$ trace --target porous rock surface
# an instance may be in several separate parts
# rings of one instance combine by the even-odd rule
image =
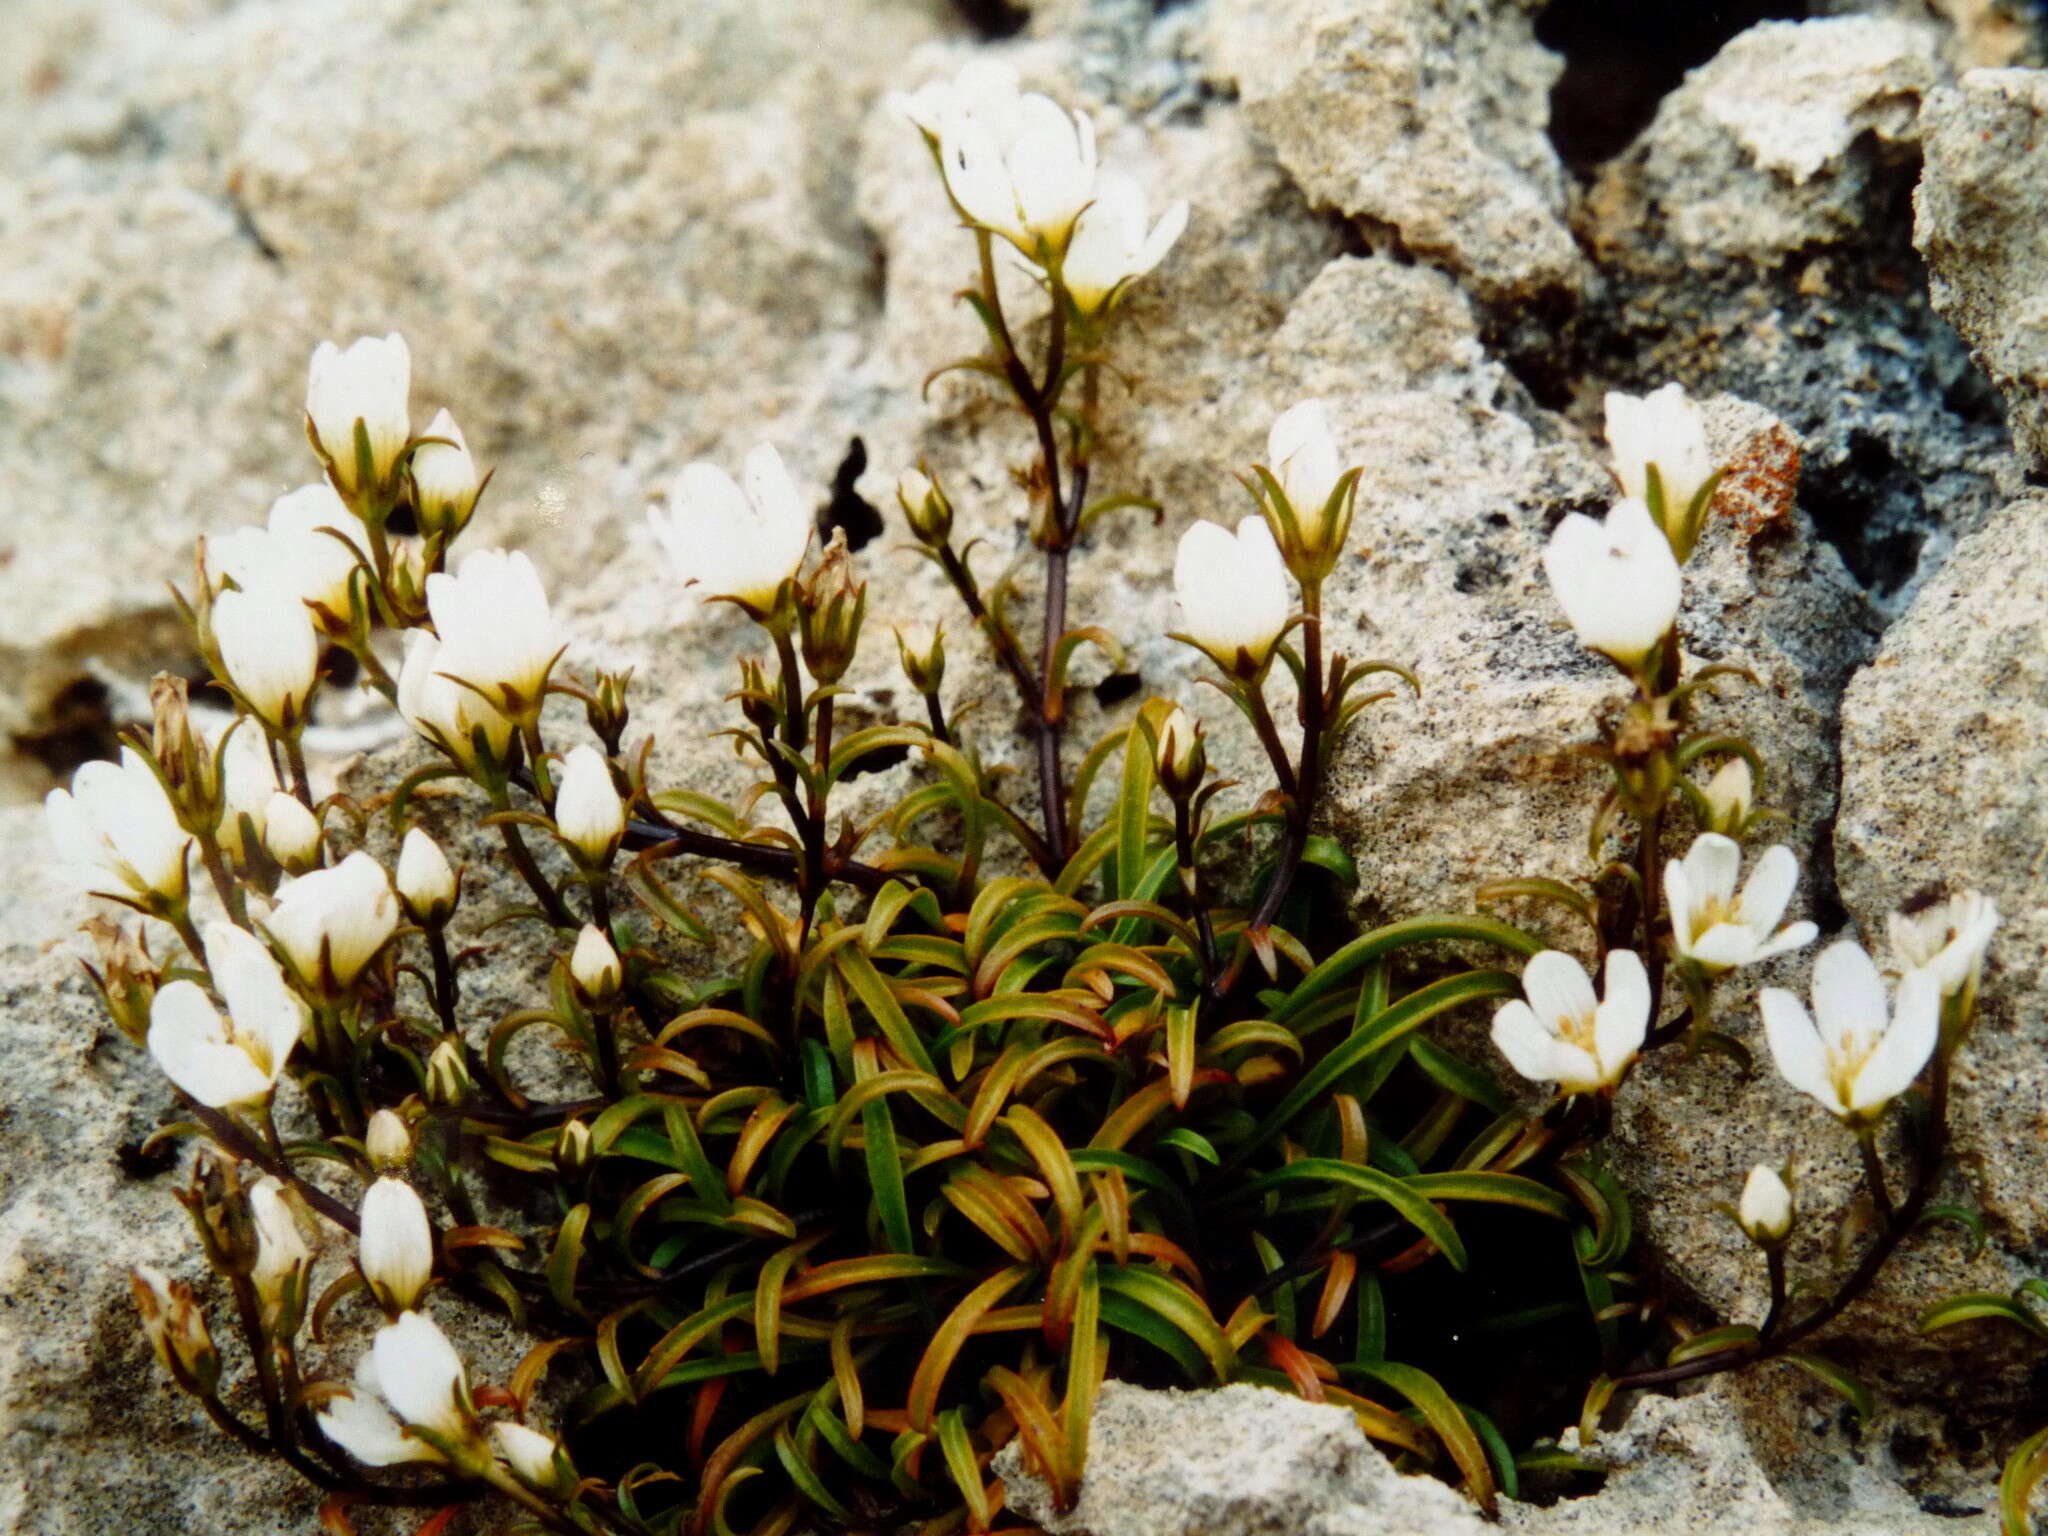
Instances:
[[[1693,652],[1758,672],[1706,715],[1748,731],[1782,772],[1768,790],[1809,870],[1796,909],[1876,935],[1886,908],[1934,873],[1996,893],[2008,916],[1983,1033],[1967,1056],[1962,1130],[1994,1227],[1984,1255],[1942,1228],[1851,1321],[1850,1360],[1909,1394],[1934,1381],[1940,1349],[1967,1349],[1994,1428],[2020,1381],[1986,1339],[1914,1344],[1918,1307],[1964,1285],[2011,1286],[2048,1223],[2037,1090],[2041,944],[2041,524],[2006,435],[2040,451],[2038,73],[1952,74],[2000,50],[2004,12],[1958,1],[1752,28],[1699,68],[1588,189],[1569,184],[1543,132],[1558,59],[1533,41],[1534,5],[1463,0],[1046,0],[1021,39],[989,45],[939,0],[713,0],[673,7],[338,0],[314,28],[280,7],[173,0],[21,0],[0,61],[0,731],[46,733],[65,685],[103,679],[119,717],[159,666],[189,666],[162,583],[186,575],[192,537],[246,520],[312,471],[295,418],[312,341],[397,327],[414,345],[418,420],[447,402],[496,476],[473,539],[529,548],[571,623],[573,667],[634,665],[658,781],[736,792],[745,774],[705,749],[746,627],[662,580],[641,513],[688,458],[733,462],[767,436],[819,493],[860,435],[877,506],[896,470],[926,454],[952,490],[986,580],[1029,551],[1010,473],[1027,452],[1017,421],[973,381],[924,379],[977,340],[952,298],[973,267],[919,142],[878,103],[990,46],[1096,116],[1106,158],[1195,209],[1188,235],[1134,297],[1106,415],[1098,483],[1156,496],[1168,512],[1108,523],[1076,566],[1073,613],[1113,624],[1144,687],[1206,706],[1223,772],[1256,783],[1254,756],[1169,641],[1171,548],[1190,518],[1248,511],[1229,474],[1259,455],[1272,414],[1310,392],[1326,396],[1340,444],[1365,464],[1354,550],[1329,596],[1343,648],[1415,666],[1425,691],[1378,706],[1335,769],[1330,825],[1360,862],[1359,919],[1469,906],[1477,883],[1502,874],[1579,872],[1594,772],[1575,754],[1615,685],[1573,642],[1542,585],[1537,556],[1556,519],[1612,497],[1596,440],[1600,392],[1682,378],[1705,396],[1732,481],[1688,580]],[[170,1104],[144,1063],[95,1016],[65,932],[83,912],[40,868],[42,761],[1,757],[0,963],[0,1530],[55,1533],[309,1530],[311,1497],[230,1448],[163,1386],[129,1320],[124,1264],[196,1265],[167,1176],[126,1155]],[[1819,1110],[1713,1060],[1658,1064],[1623,1090],[1614,1150],[1661,1284],[1714,1321],[1756,1306],[1756,1260],[1712,1209],[1758,1156],[1790,1156],[1817,1203],[1852,1174]],[[1915,1530],[1880,1467],[1871,1524],[1838,1479],[1875,1436],[1829,1442],[1832,1464],[1769,1450],[1833,1411],[1779,1370],[1708,1409],[1650,1402],[1596,1450],[1622,1464],[1605,1495],[1508,1513],[1511,1525],[1626,1531],[1744,1511],[1771,1531]],[[1097,1470],[1208,1443],[1212,1462],[1181,1466],[1187,1510],[1222,1510],[1273,1463],[1274,1529],[1471,1529],[1456,1498],[1387,1470],[1343,1414],[1251,1391],[1161,1400],[1112,1386],[1098,1431]],[[872,625],[948,611],[894,526],[868,549]],[[1018,761],[999,677],[956,625],[948,692],[990,701],[978,719],[990,757]],[[373,720],[326,769],[371,792],[422,758]],[[1088,1490],[1102,1530],[1240,1529],[1157,1523],[1152,1478]],[[906,698],[884,638],[849,677],[851,718],[890,718]],[[479,1005],[515,1006],[536,957],[514,953],[480,973]],[[1731,991],[1729,1028],[1759,1048],[1747,986],[1804,983],[1794,959]],[[1129,717],[1082,688],[1073,701],[1077,741]],[[868,808],[913,780],[909,765],[854,786]],[[1036,577],[1017,564],[1026,623]]]

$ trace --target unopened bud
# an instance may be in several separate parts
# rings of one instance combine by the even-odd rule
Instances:
[[[86,967],[107,1017],[133,1042],[140,1046],[147,1037],[153,1000],[160,984],[160,975],[140,941],[119,923],[96,912],[84,926],[97,951],[99,965]]]
[[[581,1119],[571,1118],[563,1123],[558,1132],[553,1154],[556,1167],[562,1178],[572,1182],[581,1178],[588,1169],[592,1159],[592,1135],[588,1126]]]
[[[585,703],[586,717],[592,731],[604,744],[608,755],[618,756],[621,741],[630,719],[628,691],[633,669],[618,672],[599,672]]]
[[[855,582],[850,554],[842,530],[836,532],[816,570],[798,588],[803,659],[813,678],[822,684],[836,683],[854,660],[865,608],[865,584]]]
[[[1737,1214],[1739,1224],[1757,1246],[1769,1248],[1783,1242],[1790,1231],[1795,1216],[1792,1193],[1781,1176],[1768,1166],[1760,1164],[1752,1168],[1744,1185]]]
[[[910,469],[900,476],[897,485],[897,497],[912,531],[921,542],[935,549],[943,546],[949,539],[953,523],[953,510],[941,487],[921,469]]]
[[[567,754],[558,783],[553,811],[557,831],[564,841],[590,865],[603,865],[616,852],[625,830],[625,808],[613,782],[607,760],[594,748],[584,743]]]
[[[153,716],[151,749],[167,794],[187,826],[204,828],[219,805],[220,787],[214,755],[194,733],[189,714],[188,685],[184,678],[160,671],[150,685]]]
[[[524,1485],[555,1500],[565,1499],[574,1488],[577,1480],[566,1451],[554,1437],[516,1423],[501,1420],[490,1426],[493,1447],[497,1456]]]
[[[188,1284],[172,1281],[155,1266],[141,1265],[131,1271],[131,1291],[144,1330],[160,1362],[182,1388],[210,1398],[214,1393],[220,1378],[220,1361],[205,1318]]]
[[[410,1161],[413,1151],[413,1136],[403,1117],[392,1109],[378,1109],[370,1118],[363,1138],[365,1152],[372,1166],[380,1171],[401,1169]]]
[[[1163,786],[1175,800],[1184,798],[1200,787],[1206,768],[1206,755],[1200,725],[1176,704],[1159,726],[1155,740],[1157,770]]]
[[[615,950],[602,931],[593,924],[585,924],[580,932],[569,963],[571,977],[580,995],[593,1006],[606,1006],[616,997],[622,978],[621,963]]]
[[[449,412],[443,409],[435,416],[423,437],[445,441],[422,441],[413,451],[410,466],[417,523],[422,534],[451,537],[467,523],[483,483],[461,432]]]
[[[454,910],[458,895],[457,879],[445,856],[431,837],[416,826],[409,830],[402,843],[395,878],[395,888],[408,917],[421,927],[431,930],[443,925]]]
[[[296,796],[280,790],[271,795],[264,811],[263,837],[266,850],[285,871],[295,875],[304,873],[317,865],[322,851],[322,828],[319,820]]]
[[[286,1340],[296,1333],[304,1314],[313,1255],[301,1231],[292,1196],[280,1180],[267,1174],[250,1187],[248,1197],[257,1237],[257,1253],[250,1277],[262,1304],[264,1320],[275,1336]]]
[[[358,1259],[362,1275],[379,1302],[390,1312],[409,1310],[415,1306],[431,1278],[433,1262],[432,1226],[418,1194],[401,1179],[388,1176],[374,1180],[361,1206]]]
[[[1739,837],[1750,815],[1754,797],[1754,777],[1748,761],[1738,755],[1732,758],[1714,773],[1702,790],[1708,811],[1706,829],[1732,838]]]
[[[458,1108],[466,1099],[473,1084],[461,1042],[453,1037],[444,1037],[433,1049],[428,1059],[426,1090],[429,1101],[438,1108]]]
[[[903,670],[907,679],[921,695],[930,696],[939,691],[944,676],[945,658],[942,628],[913,623],[896,627],[895,634]]]

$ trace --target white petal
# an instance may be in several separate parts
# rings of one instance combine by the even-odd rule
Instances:
[[[438,1327],[422,1313],[410,1310],[379,1331],[372,1347],[377,1381],[383,1396],[402,1420],[453,1437],[464,1435],[469,1423],[464,1401],[466,1376],[462,1361]]]
[[[1539,1022],[1553,1035],[1558,1034],[1563,1023],[1591,1016],[1596,1012],[1597,1001],[1593,984],[1580,962],[1572,956],[1560,951],[1542,951],[1528,961],[1522,976],[1522,985]]]
[[[1690,958],[1712,970],[1725,969],[1752,964],[1759,958],[1760,949],[1755,936],[1747,927],[1733,923],[1718,923],[1696,936],[1687,952]]]
[[[1526,1002],[1516,999],[1503,1004],[1495,1015],[1491,1031],[1491,1039],[1518,1074],[1532,1081],[1557,1081],[1553,1048],[1559,1043],[1542,1025]]]
[[[317,1415],[321,1431],[346,1453],[365,1466],[380,1467],[416,1461],[438,1462],[444,1459],[422,1441],[406,1433],[392,1413],[366,1388],[359,1385],[349,1395],[331,1400]]]
[[[1880,1107],[1909,1087],[1930,1059],[1939,1036],[1942,995],[1939,978],[1931,969],[1909,972],[1899,986],[1894,1016],[1882,1040],[1858,1073],[1851,1089],[1851,1108],[1861,1114]]]
[[[1612,950],[1606,958],[1604,996],[1596,1012],[1595,1045],[1603,1078],[1612,1082],[1641,1048],[1649,1026],[1652,996],[1647,973],[1641,959],[1631,950]]]
[[[1732,838],[1712,833],[1703,833],[1695,839],[1685,856],[1687,886],[1696,903],[1729,906],[1734,903],[1741,862],[1740,846]]]
[[[271,1087],[271,1078],[241,1048],[228,1039],[226,1023],[202,990],[193,982],[179,979],[164,986],[153,1000],[147,1042],[151,1054],[166,1077],[200,1103],[214,1109],[261,1098]]]
[[[1843,1116],[1845,1108],[1831,1078],[1829,1056],[1805,1008],[1794,994],[1779,988],[1763,988],[1758,1000],[1768,1043],[1779,1072],[1791,1087],[1814,1098],[1832,1113]]]
[[[1815,923],[1803,920],[1789,925],[1755,948],[1751,963],[1759,962],[1781,953],[1801,948],[1810,943],[1817,937],[1819,931]]]
[[[362,1201],[358,1257],[364,1277],[381,1298],[400,1308],[413,1308],[430,1280],[433,1260],[432,1227],[421,1199],[404,1180],[386,1176],[374,1181]]]
[[[1885,1028],[1889,1007],[1882,978],[1870,955],[1853,940],[1840,940],[1824,949],[1814,961],[1812,987],[1814,1014],[1822,1038],[1838,1055],[1866,1048]]]
[[[274,1080],[311,1016],[305,1003],[289,988],[275,959],[259,938],[229,922],[210,923],[204,933],[209,968],[216,986],[226,1002],[236,1032],[260,1068],[267,1066],[269,1076]]]
[[[1769,848],[1760,856],[1743,888],[1736,907],[1738,920],[1755,931],[1760,939],[1770,934],[1782,917],[1797,883],[1799,871],[1797,858],[1790,848],[1781,844]]]
[[[554,816],[558,832],[586,857],[595,860],[608,856],[624,835],[625,812],[604,757],[589,744],[579,744],[566,757],[557,787]]]

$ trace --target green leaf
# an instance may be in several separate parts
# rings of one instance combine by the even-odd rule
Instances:
[[[1358,874],[1355,862],[1347,850],[1335,839],[1319,835],[1306,838],[1301,861],[1327,871],[1349,890],[1358,885]]]
[[[893,1252],[908,1255],[914,1251],[913,1225],[907,1202],[902,1167],[888,1098],[878,1096],[861,1109],[864,1149],[868,1179],[884,1236]]]
[[[1489,1074],[1419,1033],[1409,1037],[1408,1054],[1417,1067],[1441,1087],[1498,1115],[1510,1108],[1511,1101]]]
[[[1575,1207],[1565,1195],[1534,1180],[1514,1174],[1460,1170],[1417,1174],[1403,1181],[1408,1189],[1431,1200],[1458,1200],[1515,1206],[1560,1220],[1569,1220]]]
[[[2021,1442],[2007,1459],[2000,1478],[2000,1497],[2002,1536],[2033,1536],[2029,1514],[2034,1488],[2048,1470],[2048,1427]]]
[[[1464,1270],[1467,1264],[1466,1249],[1452,1224],[1411,1181],[1400,1180],[1375,1168],[1363,1167],[1331,1158],[1302,1158],[1242,1183],[1232,1194],[1233,1199],[1247,1198],[1267,1190],[1300,1183],[1320,1183],[1336,1189],[1347,1189],[1387,1204],[1437,1246],[1456,1270]]]
[[[1796,1366],[1846,1400],[1861,1419],[1868,1421],[1874,1410],[1874,1401],[1869,1389],[1857,1378],[1839,1366],[1822,1357],[1805,1353],[1791,1352],[1781,1358]]]
[[[1188,1127],[1173,1127],[1156,1138],[1155,1146],[1172,1147],[1189,1153],[1212,1166],[1218,1165],[1220,1161],[1218,1152],[1206,1137]]]
[[[1327,1055],[1307,1073],[1260,1124],[1232,1161],[1239,1161],[1281,1132],[1301,1111],[1319,1100],[1331,1087],[1377,1051],[1398,1040],[1438,1014],[1470,1002],[1520,995],[1519,978],[1501,971],[1464,972],[1423,987],[1390,1006]],[[1274,1014],[1276,1019],[1300,1010],[1295,1005],[1323,967],[1319,967]],[[1378,956],[1370,953],[1357,958],[1351,969],[1365,965]],[[1450,936],[1433,930],[1428,937]],[[1346,948],[1353,951],[1362,940]]]
[[[1118,828],[1116,859],[1116,896],[1127,900],[1138,898],[1147,860],[1147,845],[1150,826],[1150,801],[1156,773],[1150,741],[1145,730],[1133,727],[1126,735],[1123,756],[1123,770],[1118,792],[1115,822]],[[1159,701],[1151,701],[1140,714],[1141,723],[1150,719],[1155,726],[1163,712],[1155,707]]]
[[[1110,1297],[1118,1295],[1154,1314],[1184,1335],[1207,1361],[1218,1384],[1229,1380],[1236,1366],[1236,1352],[1207,1307],[1190,1289],[1156,1270],[1137,1266],[1098,1265],[1096,1270],[1107,1320]]]
[[[1496,1510],[1496,1487],[1487,1451],[1465,1415],[1432,1376],[1411,1366],[1386,1361],[1352,1366],[1348,1371],[1397,1391],[1417,1409],[1445,1447],[1464,1478],[1467,1493],[1490,1517]]]
[[[930,1076],[937,1077],[937,1069],[922,1040],[911,1025],[900,1004],[866,954],[856,947],[849,946],[840,950],[835,957],[838,970],[891,1047],[907,1063]]]
[[[1727,1352],[1753,1350],[1761,1338],[1756,1328],[1746,1324],[1735,1324],[1710,1330],[1694,1335],[1675,1346],[1667,1353],[1666,1364],[1675,1366],[1686,1361]]]
[[[2048,1339],[2048,1326],[2029,1308],[2012,1296],[1989,1293],[1964,1293],[1935,1304],[1922,1313],[1918,1326],[1924,1334],[1965,1322],[1986,1319],[2002,1321],[2025,1330],[2038,1338]]]
[[[1286,1022],[1303,1012],[1320,997],[1345,983],[1361,968],[1408,945],[1441,940],[1487,944],[1526,958],[1548,947],[1543,941],[1506,923],[1491,918],[1454,914],[1425,914],[1378,928],[1348,943],[1306,975],[1270,1015],[1275,1021]]]

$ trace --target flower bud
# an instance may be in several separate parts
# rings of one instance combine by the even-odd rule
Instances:
[[[210,624],[219,659],[221,677],[271,731],[287,736],[295,734],[306,722],[310,698],[316,685],[320,646],[307,609],[295,594],[268,589],[224,591],[212,603]]]
[[[1748,761],[1738,755],[1732,758],[1714,773],[1702,790],[1707,807],[1707,830],[1732,838],[1739,837],[1750,816],[1754,799],[1754,777]]]
[[[865,609],[865,584],[854,581],[851,556],[842,530],[836,531],[818,567],[800,587],[799,600],[803,660],[814,679],[826,685],[838,682],[854,658]]]
[[[1793,1197],[1783,1178],[1773,1168],[1760,1164],[1752,1168],[1744,1185],[1737,1214],[1739,1224],[1754,1243],[1761,1247],[1772,1247],[1782,1242],[1790,1232],[1794,1217]]]
[[[333,997],[346,990],[396,931],[399,920],[398,903],[383,869],[367,854],[357,850],[333,868],[312,871],[283,885],[266,926],[270,935],[307,985]]]
[[[403,1180],[388,1175],[373,1181],[361,1207],[358,1260],[363,1277],[380,1304],[389,1312],[407,1311],[415,1307],[431,1277],[433,1262],[432,1226],[418,1194]]]
[[[95,913],[83,927],[96,948],[98,964],[85,967],[108,1019],[132,1042],[140,1046],[146,1038],[153,1001],[162,979],[142,942],[119,923]]]
[[[934,549],[942,548],[950,537],[953,524],[953,509],[939,484],[920,468],[905,471],[898,479],[896,490],[897,499],[914,534],[922,543]]]
[[[403,1168],[411,1159],[414,1145],[412,1133],[404,1118],[391,1108],[378,1109],[371,1117],[364,1132],[364,1150],[372,1166],[381,1171],[393,1171]]]
[[[468,521],[482,485],[463,435],[449,412],[445,408],[436,415],[423,436],[428,439],[448,439],[444,442],[426,441],[417,446],[410,461],[415,512],[421,533],[446,538],[458,533]]]
[[[145,1333],[161,1363],[182,1389],[211,1397],[218,1386],[221,1364],[203,1313],[188,1284],[170,1280],[159,1268],[142,1264],[131,1270],[131,1292]]]
[[[625,829],[625,808],[613,784],[610,768],[603,755],[587,744],[576,747],[567,755],[555,790],[554,818],[558,834],[590,865],[603,866],[617,850]]]
[[[222,786],[215,770],[216,758],[194,730],[189,714],[188,685],[184,678],[160,671],[151,682],[152,714],[151,755],[157,765],[161,782],[183,826],[204,828],[219,808]]]
[[[218,748],[221,815],[218,832],[219,843],[230,858],[242,863],[251,855],[244,838],[245,828],[260,843],[264,839],[270,800],[281,788],[267,738],[257,721],[242,716]]]
[[[1644,502],[1666,533],[1676,559],[1682,563],[1690,554],[1706,509],[1695,505],[1714,483],[1717,473],[1707,441],[1704,416],[1680,384],[1670,383],[1642,398],[1611,391],[1605,398],[1605,426],[1617,476],[1626,495]]]
[[[603,932],[595,925],[585,924],[581,930],[570,960],[570,973],[580,995],[594,1006],[606,1006],[616,997],[622,977],[621,963],[615,950]]]
[[[1544,566],[1557,600],[1584,646],[1604,653],[1625,669],[1638,669],[1659,646],[1676,621],[1682,594],[1681,576],[1669,542],[1642,502],[1627,498],[1615,504],[1602,523],[1575,512],[1561,522],[1544,550]]]
[[[458,881],[441,850],[431,837],[418,827],[410,828],[402,842],[395,878],[396,892],[407,916],[415,923],[430,930],[444,925],[458,903]]]
[[[1267,521],[1255,516],[1242,519],[1235,534],[1214,523],[1198,521],[1183,534],[1177,550],[1174,579],[1181,638],[1198,646],[1228,673],[1249,678],[1265,666],[1289,619],[1291,607],[1282,560]]]
[[[522,1483],[536,1491],[558,1500],[564,1498],[575,1486],[576,1478],[565,1451],[554,1437],[517,1423],[502,1421],[491,1424],[490,1431],[496,1455]]]
[[[1994,901],[1974,891],[1965,891],[1945,900],[1913,903],[1887,917],[1888,935],[1893,955],[1903,968],[1928,968],[1937,978],[1944,999],[1976,988],[1990,942],[2001,920]]]
[[[320,820],[295,796],[280,790],[273,793],[266,805],[263,827],[264,844],[273,859],[287,872],[295,875],[305,873],[318,863],[322,850],[322,830]]]
[[[1183,799],[1200,787],[1206,768],[1206,755],[1200,725],[1176,704],[1159,726],[1155,739],[1155,762],[1160,779],[1168,794],[1177,800]]]
[[[323,340],[311,357],[306,405],[309,433],[343,493],[373,493],[385,485],[409,437],[410,355],[404,339],[395,332],[383,338],[361,337],[344,351]]]
[[[1310,399],[1277,416],[1269,432],[1267,455],[1271,483],[1262,483],[1262,500],[1279,550],[1289,570],[1304,584],[1322,581],[1334,567],[1348,537],[1355,498],[1355,483],[1342,467],[1323,402]]]
[[[592,1135],[589,1128],[581,1119],[571,1118],[563,1123],[558,1132],[553,1152],[556,1168],[563,1179],[572,1182],[580,1179],[590,1166],[592,1159]]]
[[[615,757],[631,716],[627,693],[633,670],[629,668],[621,672],[598,672],[589,696],[585,701],[586,719],[592,731],[604,744],[608,754]]]
[[[262,1304],[265,1323],[278,1336],[287,1338],[296,1332],[305,1307],[308,1278],[313,1258],[284,1185],[276,1177],[265,1175],[249,1188],[248,1197],[258,1245],[250,1277]]]
[[[429,1100],[436,1108],[458,1108],[467,1099],[472,1083],[465,1053],[459,1040],[452,1036],[444,1036],[430,1053],[427,1065],[426,1093]]]
[[[944,675],[945,659],[943,628],[914,623],[894,627],[901,664],[906,678],[921,695],[930,696],[939,692]]]

